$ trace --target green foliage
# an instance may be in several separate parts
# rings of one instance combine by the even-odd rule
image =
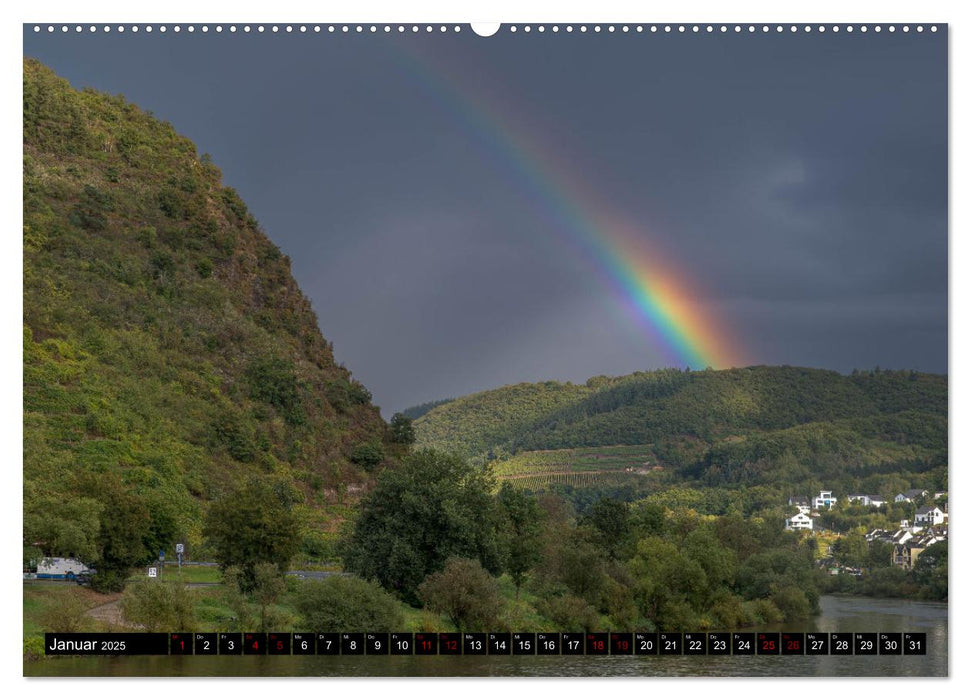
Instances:
[[[542,512],[535,497],[513,489],[507,481],[501,488],[498,494],[498,502],[506,519],[504,531],[508,539],[506,547],[507,551],[506,569],[516,587],[517,595],[529,572],[541,559]]]
[[[600,628],[600,617],[596,610],[583,599],[569,594],[546,597],[537,604],[538,612],[555,624],[557,629],[564,631],[573,631],[582,632],[593,631]]]
[[[947,377],[909,372],[878,372],[841,375],[835,372],[788,367],[752,367],[732,370],[692,372],[661,370],[614,378],[598,377],[583,386],[550,382],[506,387],[459,398],[432,410],[416,420],[417,445],[449,450],[482,460],[513,453],[509,466],[501,461],[496,473],[524,474],[519,456],[528,451],[527,464],[548,462],[557,454],[544,451],[626,445],[637,446],[666,468],[676,468],[682,478],[699,480],[716,487],[785,483],[798,486],[822,479],[850,486],[877,474],[924,471],[947,462]],[[585,456],[565,454],[570,472],[597,468]],[[544,473],[530,466],[529,473]]]
[[[858,568],[863,566],[867,563],[869,551],[868,550],[868,544],[862,534],[858,533],[850,533],[839,538],[832,546],[832,552],[836,561],[845,566],[854,567]]]
[[[268,562],[259,562],[254,568],[252,595],[259,609],[259,631],[270,631],[274,626],[275,619],[270,613],[271,607],[287,590],[286,583],[283,577],[283,572],[277,564]]]
[[[402,413],[397,413],[392,416],[390,423],[391,441],[396,444],[411,445],[415,442],[416,436],[412,419],[406,416]]]
[[[256,360],[247,368],[246,377],[250,384],[250,398],[267,403],[278,409],[289,423],[298,424],[304,421],[304,416],[297,379],[292,362],[278,358],[269,357]]]
[[[91,185],[85,185],[82,191],[81,201],[75,206],[69,218],[70,223],[90,231],[100,231],[106,228],[108,221],[107,214],[113,210],[111,195]]]
[[[444,399],[428,402],[407,408],[401,412],[404,416],[413,420],[416,420],[438,406],[446,404],[454,400],[454,398],[447,398]]]
[[[372,471],[375,467],[381,463],[385,456],[384,451],[379,441],[371,441],[357,446],[352,450],[349,460],[353,463],[361,466],[367,471]]]
[[[446,561],[443,571],[431,573],[418,588],[418,596],[428,610],[447,615],[458,630],[465,631],[487,631],[495,628],[502,609],[502,602],[497,582],[477,561],[459,557],[451,557]]]
[[[375,583],[348,576],[331,576],[321,580],[309,580],[302,582],[295,596],[295,604],[305,628],[321,631],[361,630],[382,631],[399,630],[403,628],[404,622],[400,604],[380,586]]]
[[[130,622],[144,627],[146,631],[152,632],[178,630],[196,630],[195,605],[197,596],[181,582],[168,582],[157,579],[141,578],[127,586],[121,600],[121,609],[126,619]]]
[[[364,578],[377,580],[386,588],[399,592],[407,602],[415,602],[418,587],[430,573],[441,570],[450,556],[457,556],[478,559],[486,569],[497,575],[502,570],[503,560],[501,529],[501,515],[491,494],[493,483],[488,474],[459,458],[430,451],[419,451],[405,458],[399,469],[382,471],[373,490],[360,503],[360,514],[344,547],[344,562],[348,570]]]
[[[43,630],[47,632],[61,632],[65,633],[87,631],[90,621],[87,612],[90,606],[86,602],[79,591],[75,590],[67,594],[56,598],[43,610],[39,621]]]
[[[77,555],[90,564],[104,552],[118,560],[99,573],[99,587],[119,588],[131,563],[144,560],[141,548],[170,548],[175,538],[200,545],[203,506],[214,495],[258,473],[270,472],[296,486],[295,475],[314,472],[323,491],[363,477],[362,469],[346,459],[355,445],[384,440],[387,430],[367,392],[333,357],[331,346],[320,334],[315,313],[290,274],[289,260],[266,238],[235,191],[223,186],[219,170],[172,127],[117,96],[76,90],[35,60],[23,60],[23,238],[23,372],[25,517],[24,544],[57,556]],[[85,485],[90,474],[116,475],[123,490],[148,508],[150,525],[125,516],[127,536],[102,516],[110,499]],[[339,400],[331,401],[334,385],[346,388]]]
[[[80,497],[71,499],[36,493],[29,485],[24,494],[24,517],[23,522],[25,543],[40,543],[40,554],[47,556],[63,555],[86,562],[93,561],[97,555],[98,549],[97,539],[100,531],[100,512],[103,506],[96,499]]]
[[[919,556],[913,570],[913,576],[915,580],[921,587],[921,597],[937,600],[948,600],[948,540],[933,544],[923,551]]]
[[[237,567],[241,570],[240,585],[243,590],[252,591],[257,585],[261,564],[271,564],[285,571],[299,547],[299,522],[292,508],[292,503],[286,489],[276,488],[262,480],[253,480],[212,503],[206,516],[204,534],[221,568]]]
[[[90,564],[97,572],[92,581],[92,587],[97,591],[121,591],[132,568],[152,561],[157,553],[160,542],[172,541],[172,523],[162,512],[152,512],[145,498],[136,494],[113,475],[93,475],[86,479],[85,487],[87,498],[97,499],[101,506],[95,556]]]
[[[597,501],[586,515],[581,518],[580,524],[592,527],[594,541],[601,550],[607,553],[609,557],[616,558],[627,549],[631,532],[628,505],[609,498],[605,498]]]
[[[567,532],[546,551],[539,571],[546,587],[554,590],[559,587],[597,608],[601,605],[606,576],[606,564],[600,551],[584,537],[584,533],[576,530]]]
[[[227,608],[233,612],[231,628],[235,631],[242,631],[246,629],[252,629],[255,617],[245,593],[248,583],[244,578],[242,568],[238,566],[229,566],[222,569],[223,584],[222,599]]]

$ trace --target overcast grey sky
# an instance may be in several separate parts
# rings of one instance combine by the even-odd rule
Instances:
[[[370,389],[385,415],[413,404],[521,381],[572,380],[677,364],[677,355],[631,319],[593,261],[578,253],[516,177],[509,147],[472,106],[486,103],[502,123],[542,144],[612,211],[642,226],[641,234],[674,255],[705,306],[743,347],[745,364],[791,364],[838,369],[885,367],[947,372],[947,32],[702,35],[501,33],[485,40],[466,31],[456,34],[159,34],[25,33],[25,54],[39,59],[76,85],[120,94],[169,122],[213,157],[272,239],[293,261],[293,269],[339,359]]]

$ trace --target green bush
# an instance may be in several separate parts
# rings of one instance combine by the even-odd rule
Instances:
[[[555,624],[557,629],[565,631],[591,631],[599,628],[600,624],[599,616],[596,610],[583,599],[573,595],[563,595],[546,597],[537,604],[537,612]]]
[[[357,446],[353,449],[349,458],[351,462],[360,466],[369,471],[373,470],[385,457],[383,449],[380,442],[374,440]]]
[[[428,576],[418,589],[418,596],[428,610],[447,615],[458,629],[464,631],[485,631],[495,628],[503,607],[497,581],[477,561],[459,557],[448,558],[443,570]]]
[[[44,640],[42,637],[32,636],[30,637],[25,637],[23,641],[23,657],[25,661],[37,661],[45,656]]]
[[[86,615],[89,607],[79,590],[71,590],[57,597],[42,613],[39,621],[42,628],[47,632],[62,632],[67,633],[88,631],[95,621]]]
[[[302,619],[305,628],[317,631],[330,631],[353,630],[388,631],[400,629],[404,626],[404,617],[398,601],[377,584],[354,577],[334,575],[321,580],[310,580],[303,582],[294,597],[294,604]]]
[[[143,578],[127,586],[121,600],[121,609],[127,621],[141,626],[150,632],[179,630],[190,631],[196,628],[195,608],[196,594],[181,582],[168,582],[157,579]]]
[[[772,602],[777,607],[783,618],[786,622],[804,619],[809,617],[811,612],[811,606],[809,601],[803,591],[797,588],[790,586],[780,590],[772,596]]]

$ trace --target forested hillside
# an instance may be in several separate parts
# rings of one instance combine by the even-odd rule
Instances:
[[[361,482],[383,458],[387,429],[365,388],[334,360],[331,344],[321,336],[314,311],[290,274],[290,260],[269,240],[235,191],[222,183],[220,170],[172,127],[117,96],[76,90],[38,62],[24,60],[24,276],[23,285],[25,545],[52,554],[103,560],[108,547],[135,549],[123,556],[134,562],[178,540],[199,543],[203,503],[253,476],[272,484],[282,499],[312,509],[325,492],[342,493],[348,483]]]
[[[523,451],[618,445],[649,445],[662,466],[679,470],[681,476],[713,484],[803,483],[814,478],[838,478],[851,474],[862,478],[876,471],[927,470],[947,463],[947,377],[907,371],[874,370],[843,375],[830,371],[789,367],[752,367],[741,369],[691,372],[672,369],[637,373],[617,378],[595,377],[583,385],[552,382],[516,385],[463,397],[434,408],[415,422],[419,446],[438,448],[481,460],[501,459]]]

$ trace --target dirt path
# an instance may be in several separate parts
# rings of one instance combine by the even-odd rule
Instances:
[[[93,608],[87,611],[88,616],[113,627],[133,628],[137,626],[132,625],[125,619],[120,607],[120,599],[116,599]]]

